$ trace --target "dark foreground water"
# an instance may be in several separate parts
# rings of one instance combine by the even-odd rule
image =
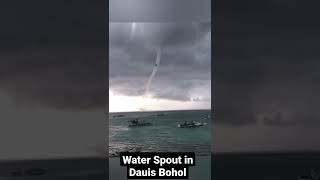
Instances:
[[[197,162],[201,162],[195,167],[190,167],[191,179],[196,180],[209,179],[210,175],[203,172],[209,172],[211,167],[212,180],[266,180],[297,180],[299,176],[309,174],[311,169],[316,169],[320,170],[320,153],[269,153],[239,153],[217,154],[212,154],[211,164],[210,159],[206,156],[197,157]],[[108,159],[96,158],[70,158],[68,159],[31,160],[19,161],[0,161],[0,179],[22,179],[27,180],[40,179],[53,180],[57,179],[76,180],[105,180],[109,178],[111,180],[120,180],[125,179],[125,167],[119,167],[119,158],[109,158],[110,165],[108,170]],[[23,177],[15,176],[13,177],[12,173],[22,169],[27,170],[33,168],[45,170],[45,174],[38,176],[40,177],[28,176]]]
[[[226,153],[212,154],[211,159],[205,156],[201,157],[197,157],[197,162],[199,162],[196,167],[190,167],[190,171],[191,179],[196,180],[207,180],[211,179],[214,180],[233,180],[237,179],[250,180],[297,180],[301,176],[309,176],[312,169],[313,169],[320,173],[320,153],[310,152],[296,152],[292,153],[286,152],[260,152],[258,153]],[[119,160],[118,158],[111,158],[109,161],[109,174],[110,180],[125,180],[126,170],[124,167],[118,168]],[[210,174],[206,173],[210,170]]]
[[[196,167],[189,167],[190,175],[190,179],[198,180],[210,180],[210,167],[211,131],[211,125],[210,110],[194,110],[192,111],[177,111],[155,112],[142,112],[120,113],[111,113],[109,117],[109,168],[110,166],[109,176],[111,180],[122,180],[126,179],[126,168],[120,166],[120,160],[117,156],[119,151],[135,151],[137,150],[145,152],[196,152]],[[207,126],[196,128],[178,128],[177,123],[184,123],[184,121],[195,121],[207,123]],[[154,125],[151,126],[143,127],[128,127],[128,121],[136,118],[150,122]]]

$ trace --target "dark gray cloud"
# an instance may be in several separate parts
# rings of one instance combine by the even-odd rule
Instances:
[[[104,0],[91,1],[87,0],[80,1],[68,0],[44,1],[39,0],[21,1],[4,0],[0,2],[0,116],[0,141],[2,148],[0,154],[0,159],[12,160],[65,158],[76,157],[88,157],[97,156],[97,152],[90,147],[105,147],[106,141],[105,135],[109,133],[105,123],[105,114],[100,108],[104,107],[106,102],[105,90],[107,86],[107,41],[106,6],[108,2]]]
[[[2,1],[0,7],[1,20],[0,41],[0,90],[8,92],[10,96],[14,97],[18,105],[25,104],[31,104],[43,106],[48,106],[56,108],[89,108],[104,107],[106,101],[104,91],[106,89],[107,73],[106,74],[107,66],[107,30],[105,9],[106,1],[60,1],[48,2],[33,0],[26,2],[17,2]]]
[[[161,47],[162,51],[161,60],[158,71],[151,84],[150,92],[157,98],[184,101],[190,101],[193,96],[204,96],[203,99],[209,100],[211,96],[210,94],[211,84],[211,31],[208,23],[137,23],[134,25],[131,23],[111,23],[110,26],[110,62],[109,83],[110,89],[116,93],[132,96],[144,95],[146,84],[155,64],[156,56],[155,47]]]
[[[320,3],[316,1],[250,1],[235,1],[229,0],[217,2],[215,13],[215,35],[214,62],[215,102],[216,124],[241,125],[248,125],[257,122],[272,126],[299,126],[319,124],[320,114],[316,108],[320,106],[319,91],[320,75],[319,51],[320,36],[319,35],[320,25],[316,19],[319,14],[316,8]]]
[[[213,79],[214,84],[213,93],[213,103],[214,111],[212,143],[214,152],[247,152],[258,151],[262,152],[271,151],[315,151],[320,150],[319,136],[320,114],[318,110],[320,103],[319,97],[320,71],[319,53],[320,38],[319,34],[320,26],[318,19],[320,2],[313,0],[308,1],[298,0],[266,0],[262,1],[248,0],[241,1],[233,0],[219,0],[214,3],[214,42],[213,56],[214,60]]]
[[[20,52],[13,55],[8,55],[1,62],[0,70],[4,73],[0,76],[1,88],[9,92],[16,100],[17,104],[32,103],[59,108],[90,108],[103,107],[106,101],[104,97],[104,85],[106,84],[105,65],[103,53],[104,49],[93,49],[89,50],[84,48],[70,49],[55,49],[36,48]]]
[[[110,10],[110,18],[109,18],[111,22],[133,22],[131,21],[140,22],[186,22],[199,21],[203,22],[206,21],[210,21],[211,17],[211,0],[196,0],[198,1],[190,0],[160,0],[162,1],[154,0],[109,0]]]

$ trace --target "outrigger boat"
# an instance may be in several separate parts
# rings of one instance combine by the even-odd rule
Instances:
[[[130,122],[129,127],[137,127],[150,126],[153,124],[148,122],[143,121],[139,121],[139,119],[133,119],[135,120],[131,120],[130,119],[129,124]]]
[[[198,122],[194,121],[192,121],[188,123],[185,121],[184,124],[178,124],[178,128],[188,128],[201,127],[207,125],[207,123]]]
[[[112,116],[113,118],[124,117],[124,115],[120,114],[118,115],[114,115]]]

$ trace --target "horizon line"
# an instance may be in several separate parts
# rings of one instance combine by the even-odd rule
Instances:
[[[142,112],[161,112],[176,111],[193,111],[191,110],[195,111],[199,110],[197,111],[206,110],[211,110],[211,108],[209,109],[179,109],[173,110],[175,109],[171,110],[154,110],[138,111],[118,111],[110,112],[110,111],[107,113],[127,113]]]

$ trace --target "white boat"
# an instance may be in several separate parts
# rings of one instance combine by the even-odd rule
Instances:
[[[207,123],[205,123],[199,122],[193,121],[189,123],[186,122],[182,124],[178,124],[178,128],[190,128],[201,127],[207,125]]]

